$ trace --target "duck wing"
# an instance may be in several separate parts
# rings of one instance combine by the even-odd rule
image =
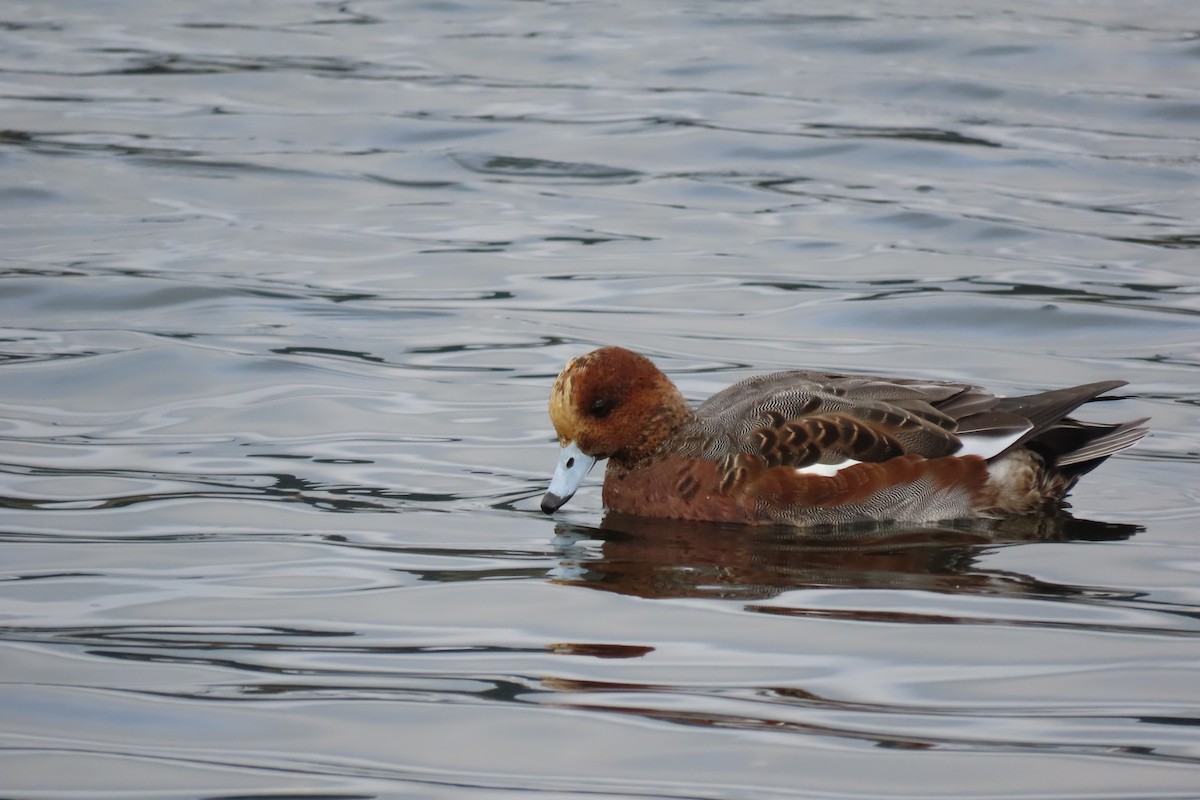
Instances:
[[[830,475],[839,468],[862,462],[880,462],[908,454],[931,458],[955,455],[976,455],[992,459],[1030,435],[1044,419],[1053,418],[1057,409],[1033,403],[1001,405],[1002,399],[970,384],[803,371],[787,371],[747,379],[718,393],[697,408],[694,419],[678,434],[678,450],[706,458],[720,458],[736,452],[758,456],[767,467],[783,466]],[[1075,402],[1076,406],[1106,389],[1102,388]]]

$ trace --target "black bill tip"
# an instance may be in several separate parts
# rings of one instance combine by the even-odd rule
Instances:
[[[547,514],[552,514],[568,501],[569,497],[560,497],[552,492],[547,492],[542,499],[540,507],[543,512]]]

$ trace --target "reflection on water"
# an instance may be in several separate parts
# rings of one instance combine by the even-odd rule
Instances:
[[[659,5],[606,2],[114,3],[12,3],[0,13],[0,231],[0,709],[0,785],[12,797],[387,797],[1186,798],[1200,785],[1196,530],[1200,456],[1197,192],[1200,61],[1192,3],[861,4],[839,14],[773,0]],[[609,342],[647,352],[696,400],[751,374],[794,367],[967,380],[1009,394],[1115,378],[1131,381],[1124,397],[1089,412],[1109,421],[1152,416],[1152,435],[1090,475],[1072,495],[1077,515],[827,537],[605,517],[589,484],[557,520],[536,510],[555,455],[545,397],[564,360]]]
[[[785,528],[740,528],[736,526],[648,519],[609,513],[599,529],[567,524],[555,527],[564,558],[556,572],[561,582],[649,598],[704,597],[747,600],[769,598],[786,591],[840,587],[1017,596],[1089,597],[1092,588],[1051,584],[1028,576],[979,568],[976,557],[990,548],[1021,543],[1125,540],[1143,529],[1135,525],[1078,520],[1064,512],[997,520],[972,520],[949,526],[928,527],[864,526],[803,533]],[[577,549],[578,561],[569,558]]]

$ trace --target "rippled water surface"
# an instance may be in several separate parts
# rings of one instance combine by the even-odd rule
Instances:
[[[15,798],[924,798],[1196,798],[1200,791],[1200,13],[1192,0],[982,3],[638,2],[86,2],[17,0],[0,8],[0,795]],[[1123,399],[1091,408],[1097,420],[1152,416],[1153,435],[1086,478],[1069,516],[820,540],[793,533],[603,518],[596,478],[555,518],[536,510],[556,455],[544,400],[563,361],[604,342],[646,351],[696,400],[748,374],[798,366],[971,380],[1007,394],[1119,377],[1131,382]]]

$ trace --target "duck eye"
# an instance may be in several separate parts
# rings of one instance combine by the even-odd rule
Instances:
[[[589,411],[590,415],[596,418],[602,418],[607,416],[613,409],[616,405],[616,400],[610,397],[597,397],[591,404]]]

